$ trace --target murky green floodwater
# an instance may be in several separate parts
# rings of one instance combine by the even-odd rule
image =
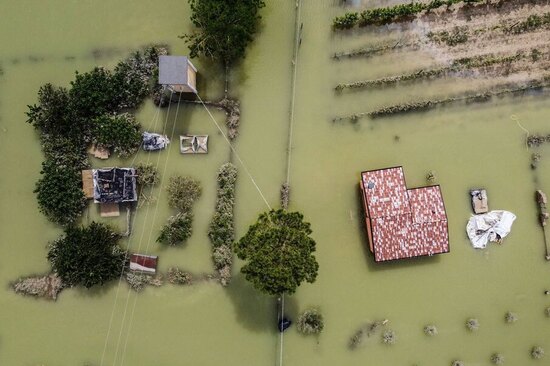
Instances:
[[[537,186],[550,192],[550,148],[541,149],[543,160],[535,175],[529,168],[530,155],[523,143],[524,133],[509,116],[515,114],[530,132],[548,132],[547,119],[550,106],[544,98],[503,99],[484,105],[457,106],[424,113],[350,124],[333,124],[330,118],[400,101],[450,93],[474,87],[476,83],[443,81],[334,96],[334,84],[414,69],[432,56],[400,53],[363,60],[334,62],[330,53],[393,37],[391,33],[334,35],[329,27],[332,16],[343,12],[335,0],[305,1],[302,8],[303,38],[298,61],[295,119],[291,165],[292,208],[302,210],[312,225],[318,245],[319,277],[315,285],[304,285],[287,303],[291,316],[311,305],[319,307],[326,319],[326,330],[318,339],[301,337],[294,327],[284,334],[284,365],[447,365],[457,357],[471,365],[488,365],[491,352],[503,352],[509,365],[537,364],[529,359],[529,348],[538,344],[550,351],[549,321],[543,314],[550,300],[541,293],[550,286],[550,266],[543,258],[544,250],[532,193]],[[0,150],[2,173],[0,180],[0,280],[3,289],[0,298],[0,365],[80,365],[86,362],[109,365],[275,365],[278,359],[278,336],[274,329],[275,311],[272,300],[256,293],[235,270],[234,282],[226,289],[211,283],[182,288],[166,285],[159,289],[148,289],[136,297],[124,284],[90,291],[68,290],[54,303],[16,296],[7,285],[19,276],[48,271],[45,245],[61,232],[38,213],[33,190],[42,158],[36,134],[25,122],[26,105],[35,102],[37,88],[47,82],[65,86],[72,79],[74,70],[87,70],[96,65],[112,66],[130,50],[151,42],[167,42],[175,54],[187,52],[178,35],[188,29],[188,6],[184,0],[171,0],[163,3],[123,1],[4,1],[0,1],[0,65],[5,72],[0,78]],[[242,119],[237,148],[271,205],[278,206],[279,188],[286,175],[286,153],[294,13],[294,1],[268,1],[261,32],[238,73],[233,75],[233,91],[242,100]],[[359,171],[403,164],[409,186],[423,185],[426,171],[436,170],[442,188],[449,217],[451,254],[399,263],[375,264],[367,251],[357,190]],[[216,169],[229,158],[229,149],[202,108],[184,106],[161,112],[155,127],[155,110],[149,102],[137,115],[144,126],[160,131],[165,120],[168,131],[205,133],[212,137],[208,156],[182,157],[173,143],[168,154],[141,154],[137,159],[159,162],[165,178],[175,173],[192,175],[201,181],[205,190],[195,209],[194,233],[186,248],[163,249],[154,242],[158,228],[171,213],[163,191],[157,205],[144,206],[138,211],[131,248],[159,254],[161,271],[175,265],[197,272],[212,272],[209,242],[205,233],[214,206]],[[502,246],[493,245],[484,251],[473,251],[463,230],[470,211],[467,190],[475,185],[488,188],[490,208],[512,210],[519,218]],[[365,347],[351,352],[345,347],[350,336],[363,321],[388,318],[399,339],[393,347],[383,346],[378,338],[368,339]],[[265,206],[241,168],[237,196],[236,219],[240,235]],[[202,80],[198,81],[203,97],[217,98],[222,90],[220,72],[210,65],[196,61]],[[478,317],[482,328],[473,335],[462,325],[467,317]],[[438,325],[439,336],[428,339],[421,330],[429,322]],[[510,326],[502,318],[508,309],[518,313],[520,321]],[[85,221],[98,218],[92,206]],[[221,123],[224,116],[216,111],[215,116]],[[111,160],[102,165],[125,164]]]

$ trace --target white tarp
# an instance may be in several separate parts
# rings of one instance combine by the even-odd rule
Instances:
[[[491,211],[485,214],[471,216],[466,227],[467,234],[474,248],[485,248],[488,242],[500,242],[502,238],[508,235],[511,230],[512,225],[516,217],[513,213],[506,211]]]

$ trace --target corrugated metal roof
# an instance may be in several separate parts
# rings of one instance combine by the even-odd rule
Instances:
[[[449,246],[447,219],[441,191],[439,186],[434,186],[411,189],[407,189],[402,168],[397,167],[366,172],[362,172],[362,188],[365,192],[365,197],[367,209],[367,220],[371,220],[372,226],[372,242],[376,261],[384,261],[449,252]]]
[[[159,84],[164,85],[188,85],[188,76],[187,72],[189,65],[189,59],[185,56],[171,56],[163,55],[159,57]]]

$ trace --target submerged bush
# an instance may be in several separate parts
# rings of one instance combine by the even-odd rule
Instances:
[[[451,362],[451,366],[464,366],[464,362],[463,362],[459,360],[455,360]]]
[[[167,277],[169,282],[173,284],[180,285],[187,285],[191,283],[192,282],[192,278],[191,274],[188,273],[183,271],[176,267],[171,267],[168,271]]]
[[[505,315],[505,319],[506,323],[513,323],[517,321],[518,319],[517,315],[515,313],[508,311]]]
[[[550,307],[548,307],[545,309],[545,313],[547,317],[550,317]]]
[[[182,243],[190,237],[192,233],[192,221],[193,217],[192,213],[188,212],[182,212],[170,217],[167,222],[163,227],[159,236],[157,239],[157,242],[174,246]]]
[[[438,331],[435,325],[426,325],[424,328],[424,333],[429,336],[434,336],[438,334]]]
[[[153,186],[159,183],[159,176],[157,167],[151,163],[140,163],[136,165],[136,171],[138,176],[137,178],[137,182],[141,187],[148,186]]]
[[[382,336],[382,340],[384,344],[391,345],[395,344],[396,340],[396,336],[394,331],[392,330],[387,330],[383,332]]]
[[[297,326],[298,331],[303,334],[317,334],[321,333],[324,327],[324,322],[323,317],[316,309],[310,309],[312,310],[307,310],[300,315],[298,319]]]
[[[167,189],[168,191],[168,198],[170,206],[184,212],[190,211],[194,202],[202,195],[202,189],[199,182],[190,177],[177,175],[170,178],[169,184]]]
[[[231,247],[224,245],[220,245],[214,249],[212,256],[214,264],[216,269],[220,269],[226,266],[231,266],[233,262],[233,255]]]
[[[137,123],[133,115],[127,113],[120,115],[110,116],[104,115],[99,117],[94,120],[94,141],[98,146],[106,148],[112,151],[122,158],[135,154],[141,146],[142,140],[139,123]]]
[[[81,175],[79,171],[72,168],[59,167],[51,160],[46,160],[42,166],[41,177],[37,183],[34,191],[37,195],[37,198],[40,211],[50,220],[55,223],[65,226],[73,224],[80,216],[85,206],[86,202],[81,186]]]
[[[500,365],[504,364],[504,357],[502,354],[498,353],[494,353],[491,357],[490,359],[493,364]]]
[[[60,276],[64,284],[71,286],[79,285],[89,288],[95,285],[101,285],[119,276],[126,260],[125,252],[118,245],[119,236],[109,227],[103,224],[92,222],[90,226],[78,228],[72,227],[67,229],[64,236],[50,244],[48,255],[53,271]]]
[[[137,292],[141,292],[150,282],[151,278],[148,274],[133,272],[129,271],[125,273],[125,278],[130,288]]]
[[[473,332],[473,331],[477,331],[479,328],[479,322],[478,320],[474,318],[471,318],[466,321],[466,325],[467,329]]]
[[[532,348],[531,353],[531,357],[534,359],[539,359],[543,358],[545,353],[543,348],[539,346],[536,346]]]

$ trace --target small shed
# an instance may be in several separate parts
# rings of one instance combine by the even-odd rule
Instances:
[[[159,57],[159,84],[168,86],[173,92],[184,93],[197,93],[196,84],[196,77],[197,69],[186,56],[173,56],[163,55]]]
[[[158,260],[158,256],[147,255],[141,254],[132,254],[130,260],[130,270],[148,273],[155,274],[156,272],[157,264]]]

